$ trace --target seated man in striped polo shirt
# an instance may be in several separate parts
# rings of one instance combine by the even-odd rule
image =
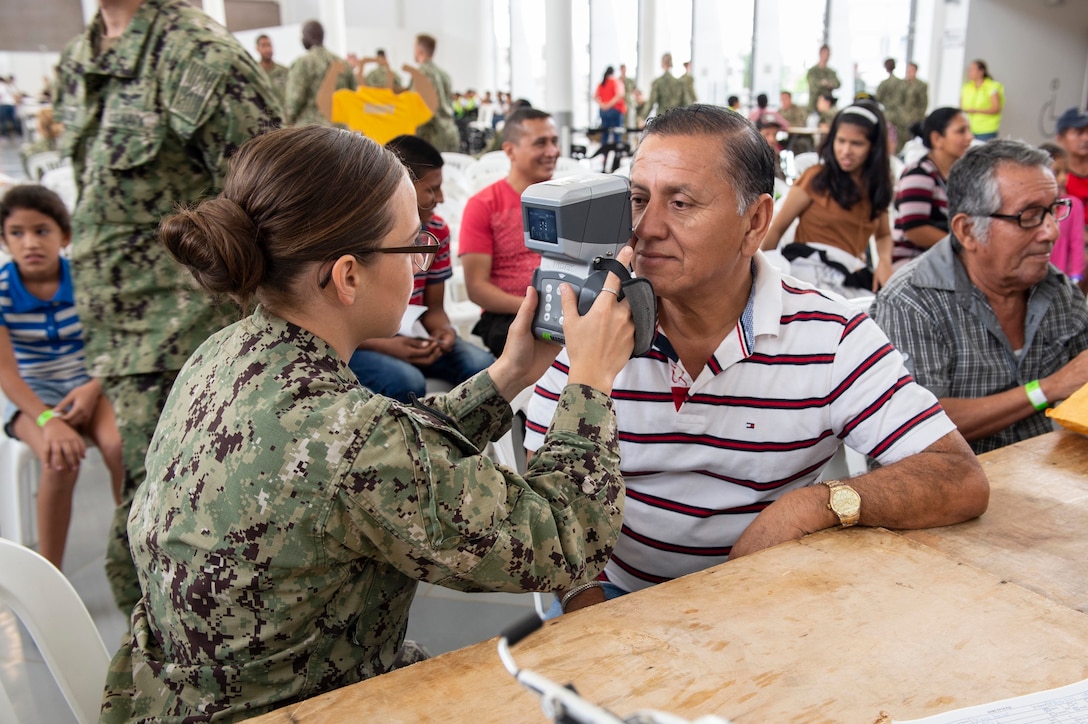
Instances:
[[[589,581],[558,593],[567,612],[840,524],[914,528],[949,525],[981,515],[987,506],[990,487],[973,453],[932,394],[913,381],[900,356],[874,322],[837,299],[778,272],[758,250],[772,216],[773,153],[750,122],[727,110],[698,105],[669,111],[650,122],[632,165],[634,272],[651,280],[659,299],[659,325],[654,345],[644,356],[631,360],[616,378],[613,390],[627,498],[623,530],[601,581]],[[564,353],[538,384],[528,411],[526,445],[531,451],[540,444],[566,375]],[[878,460],[880,468],[843,482],[814,485],[822,469],[843,443]]]

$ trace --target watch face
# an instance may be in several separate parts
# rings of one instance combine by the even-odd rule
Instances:
[[[856,491],[851,488],[844,486],[841,486],[831,489],[830,499],[829,504],[833,511],[841,517],[849,518],[858,514],[860,510],[860,497]]]

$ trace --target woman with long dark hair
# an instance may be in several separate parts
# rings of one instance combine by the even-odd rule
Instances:
[[[893,192],[888,153],[886,123],[879,106],[872,101],[860,100],[840,111],[835,117],[818,151],[820,162],[806,170],[793,184],[785,201],[775,217],[761,247],[765,250],[776,249],[783,235],[794,220],[798,220],[795,241],[780,250],[791,263],[791,274],[802,280],[849,297],[868,295],[876,291],[891,275],[892,242],[888,219],[888,209]],[[872,237],[876,240],[877,259],[869,260],[869,244]]]

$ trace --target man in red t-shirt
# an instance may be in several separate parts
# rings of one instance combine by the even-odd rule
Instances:
[[[1067,193],[1079,199],[1088,207],[1088,112],[1074,107],[1066,110],[1057,120],[1057,143],[1068,153],[1069,177],[1067,183]]]
[[[508,116],[503,129],[503,150],[510,159],[511,167],[507,177],[483,189],[467,202],[462,218],[459,242],[459,254],[464,269],[466,289],[470,299],[485,310],[473,331],[497,357],[503,352],[509,326],[522,302],[534,270],[540,265],[540,254],[525,248],[520,203],[521,194],[529,185],[551,179],[560,153],[557,128],[549,113],[531,108],[522,108]]]

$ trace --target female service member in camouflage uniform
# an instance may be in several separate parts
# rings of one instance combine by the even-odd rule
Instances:
[[[529,329],[536,296],[530,289],[503,353],[493,365],[447,394],[408,407],[360,388],[346,361],[364,339],[395,334],[412,290],[414,268],[428,265],[429,247],[415,247],[421,231],[413,185],[396,156],[362,136],[331,128],[306,127],[274,131],[245,144],[234,159],[221,196],[164,220],[160,234],[168,250],[209,291],[261,303],[252,315],[212,336],[191,356],[172,389],[147,456],[148,477],[134,498],[128,529],[143,594],[132,615],[132,635],[113,659],[103,706],[103,721],[241,719],[388,671],[400,646],[418,579],[463,590],[554,590],[591,580],[605,566],[621,522],[624,490],[609,392],[634,345],[628,305],[604,293],[584,318],[568,288],[563,296],[572,383],[563,390],[552,427],[524,477],[494,464],[480,449],[510,427],[510,400],[548,368],[558,348],[533,340]]]

